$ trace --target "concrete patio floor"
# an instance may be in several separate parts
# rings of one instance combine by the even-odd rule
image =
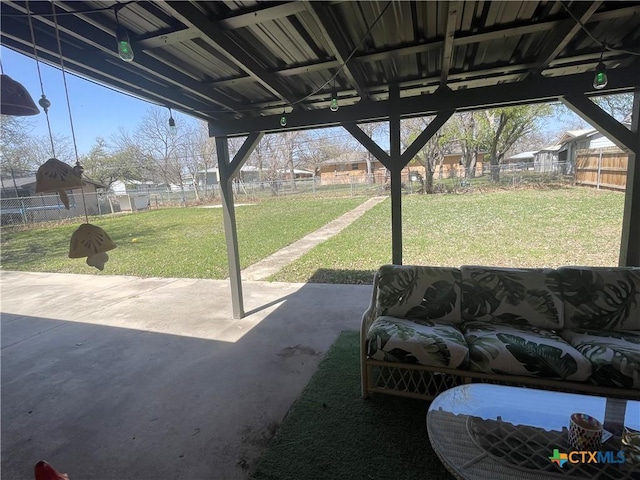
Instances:
[[[370,299],[371,286],[244,282],[246,319],[232,320],[229,281],[6,272],[0,273],[1,301],[2,378],[1,477],[14,480],[33,479],[33,466],[44,459],[73,480],[178,479],[246,479],[290,407],[314,373],[322,357],[342,330],[356,330]]]

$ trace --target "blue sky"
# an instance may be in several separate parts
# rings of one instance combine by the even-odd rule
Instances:
[[[108,140],[111,135],[117,132],[120,126],[131,130],[139,124],[147,109],[154,105],[128,95],[78,77],[66,71],[66,76],[74,128],[79,154],[87,153],[95,142],[96,136],[101,136]],[[62,74],[61,70],[47,65],[41,61],[40,67],[44,92],[52,104],[49,113],[52,131],[71,139],[71,129]],[[5,74],[18,81],[28,90],[36,104],[41,96],[41,89],[35,60],[1,46],[2,67]],[[32,134],[37,136],[48,135],[46,117],[41,108],[41,114],[29,117],[34,126]]]

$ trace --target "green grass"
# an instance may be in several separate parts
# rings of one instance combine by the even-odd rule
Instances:
[[[104,274],[222,279],[228,276],[227,256],[221,209],[178,208],[91,219],[93,223],[104,229],[118,246],[115,250],[108,252],[110,259],[105,267]],[[280,199],[249,206],[236,207],[241,268],[245,268],[293,242],[360,204],[364,201],[365,197],[327,199],[309,198]],[[74,273],[101,273],[95,269],[86,265],[83,259],[68,259],[69,241],[78,224],[55,226],[50,225],[23,231],[3,228],[1,244],[2,269],[10,270]]]
[[[359,332],[342,332],[300,397],[292,407],[267,450],[250,476],[251,480],[275,480],[290,479],[301,480],[344,479],[364,480],[377,479],[452,479],[431,448],[426,427],[427,402],[378,394],[364,401],[360,395]]]
[[[454,266],[469,264],[521,267],[555,267],[563,265],[584,265],[603,266],[618,265],[624,193],[582,188],[504,190],[462,195],[415,195],[403,197],[403,264]],[[391,262],[390,199],[372,209],[342,232],[314,249],[268,279],[274,281],[342,283],[371,283],[373,273],[380,265]]]

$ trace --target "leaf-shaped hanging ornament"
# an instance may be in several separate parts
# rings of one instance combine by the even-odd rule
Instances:
[[[87,223],[79,226],[73,234],[71,238],[70,245],[69,258],[76,258],[87,257],[87,264],[102,270],[109,256],[104,253],[117,247],[116,245],[104,230],[97,226]]]
[[[62,202],[67,210],[69,209],[69,200],[66,191],[73,188],[82,186],[82,178],[71,166],[55,158],[51,158],[39,167],[36,176],[36,186],[35,193],[54,192],[58,192]]]

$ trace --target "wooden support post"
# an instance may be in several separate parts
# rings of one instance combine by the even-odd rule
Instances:
[[[229,174],[230,167],[230,163],[227,137],[216,137],[216,143],[218,162],[220,188],[221,194],[223,214],[223,219],[227,251],[230,285],[231,289],[233,318],[238,319],[243,318],[245,314],[244,310],[237,233],[232,183],[232,178]]]
[[[628,156],[627,177],[623,218],[619,264],[621,266],[640,266],[640,152],[640,88],[635,90],[632,115],[632,125],[631,132],[635,141],[635,146],[630,149]]]
[[[401,151],[400,126],[400,116],[393,108],[389,120],[390,148],[389,158],[391,181],[391,207],[392,239],[392,263],[396,265],[402,265],[402,258],[403,254],[402,243],[402,180],[401,175],[402,169],[406,164],[402,164]],[[394,86],[390,88],[389,96],[391,100],[399,100],[400,95],[398,86]]]
[[[234,174],[238,171],[262,138],[263,133],[253,133],[247,138],[232,162],[229,158],[228,137],[216,137],[220,189],[221,193],[226,244],[228,261],[230,285],[231,289],[233,318],[239,319],[245,316],[239,255],[232,180]]]
[[[565,105],[600,131],[628,154],[627,180],[626,187],[619,261],[619,266],[640,266],[640,168],[637,164],[640,160],[640,89],[637,88],[634,93],[632,128],[628,129],[583,95],[576,94],[563,96],[561,100]]]

